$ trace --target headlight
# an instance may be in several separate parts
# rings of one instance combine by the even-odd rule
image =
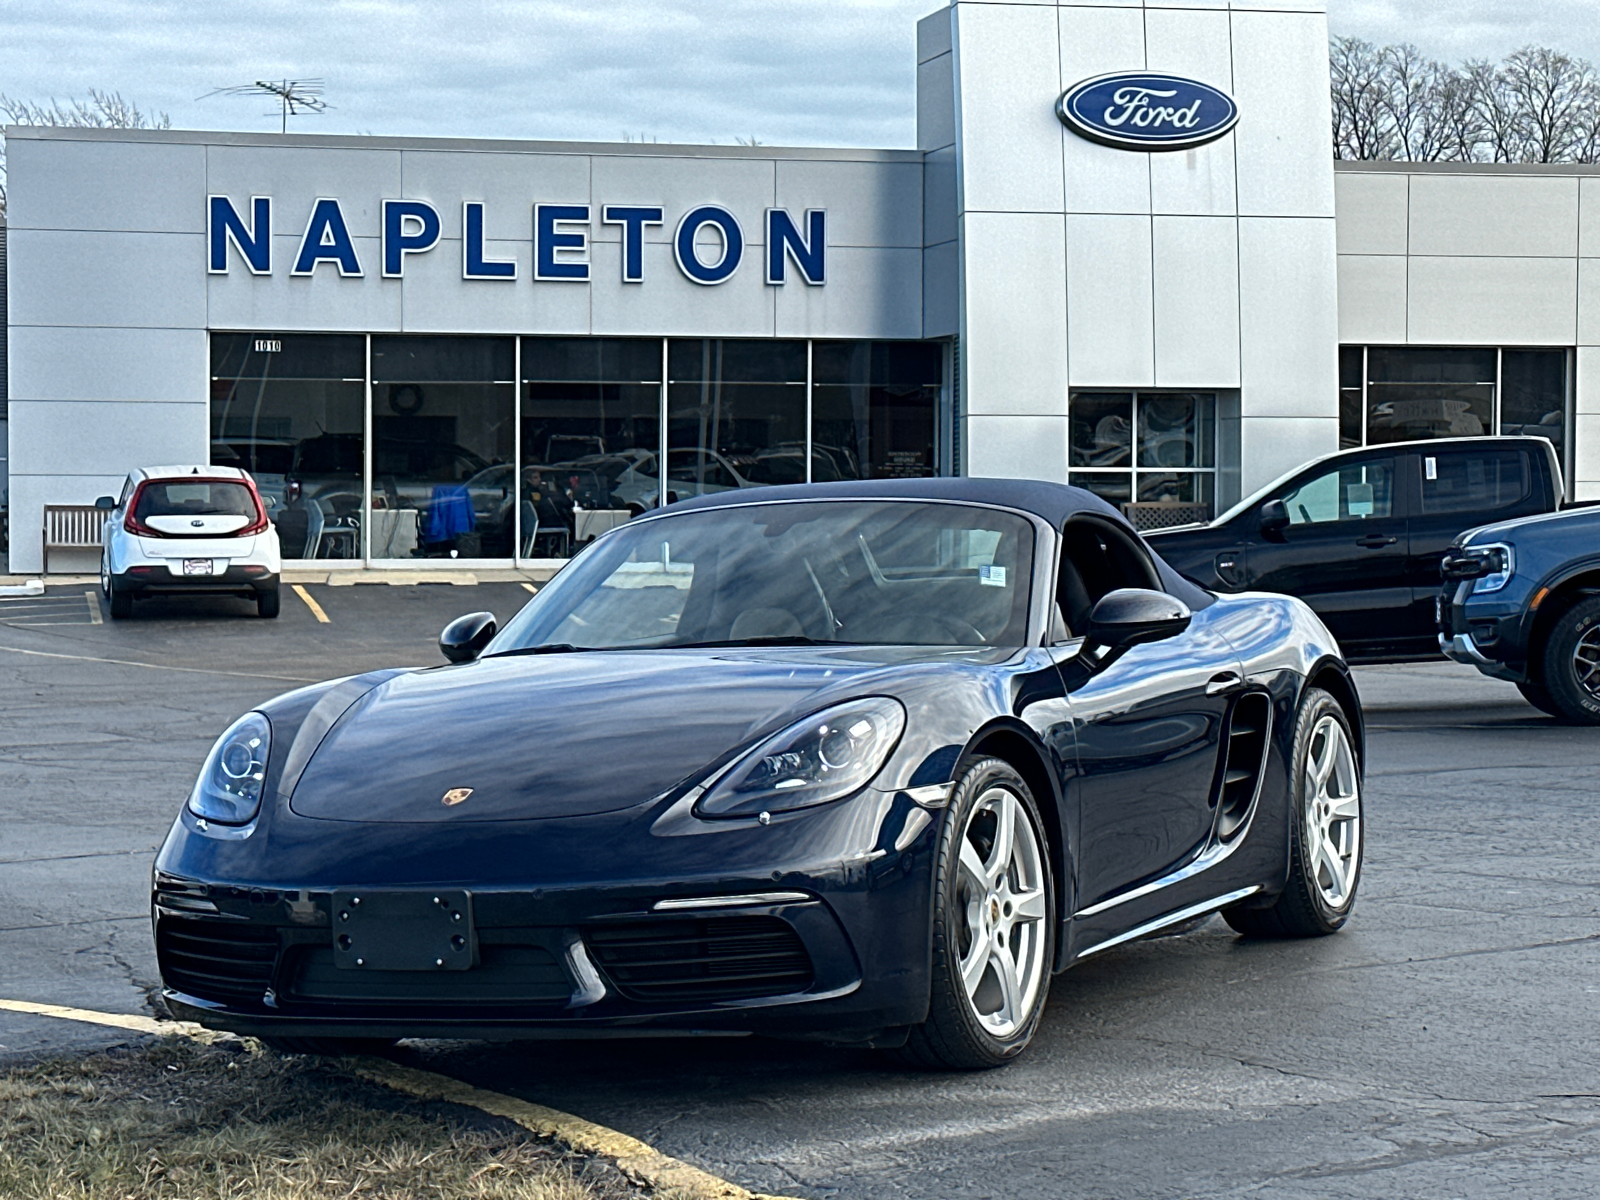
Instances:
[[[760,744],[717,778],[695,809],[703,816],[732,817],[793,810],[841,799],[864,787],[880,770],[905,729],[906,713],[901,703],[889,697],[870,697],[829,708],[794,724]]]
[[[1484,573],[1476,579],[1473,589],[1473,595],[1497,591],[1505,587],[1514,572],[1514,549],[1508,544],[1495,544],[1481,547],[1472,547],[1472,553],[1482,556]]]
[[[188,802],[189,809],[197,816],[223,824],[243,824],[255,817],[260,805],[270,748],[270,726],[263,714],[251,712],[237,720],[215,743],[197,780]]]

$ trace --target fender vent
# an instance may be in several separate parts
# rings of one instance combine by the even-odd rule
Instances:
[[[1237,833],[1247,818],[1259,787],[1271,731],[1272,711],[1270,698],[1265,693],[1251,692],[1238,697],[1229,717],[1222,777],[1220,786],[1217,834],[1219,840],[1227,841]]]
[[[803,991],[812,984],[813,968],[806,949],[792,926],[775,916],[657,920],[588,927],[582,932],[591,956],[624,996],[637,1001],[663,1003],[754,998]]]

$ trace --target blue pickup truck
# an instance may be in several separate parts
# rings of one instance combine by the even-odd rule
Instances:
[[[1436,605],[1439,646],[1449,658],[1476,666],[1484,674],[1514,682],[1531,704],[1556,717],[1575,724],[1600,724],[1600,507],[1586,506],[1479,526],[1457,536],[1441,562],[1444,585]]]

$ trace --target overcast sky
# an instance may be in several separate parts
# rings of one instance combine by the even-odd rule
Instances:
[[[4,0],[0,5],[0,93],[27,101],[83,95],[92,87],[117,91],[146,108],[165,111],[179,127],[277,130],[264,100],[202,95],[214,88],[283,76],[322,77],[331,111],[293,121],[294,128],[314,132],[611,140],[630,134],[670,142],[722,142],[753,136],[765,144],[903,146],[914,142],[914,24],[937,0],[503,0],[425,4],[396,0],[149,0]],[[1328,0],[1331,31],[1381,41],[1410,40],[1436,58],[1499,57],[1531,41],[1600,61],[1600,0]]]

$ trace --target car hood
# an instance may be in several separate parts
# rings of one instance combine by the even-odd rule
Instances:
[[[292,790],[290,809],[304,817],[363,822],[453,822],[559,818],[618,811],[650,801],[724,758],[760,734],[836,701],[884,691],[884,669],[940,657],[935,651],[793,650],[590,652],[482,659],[476,663],[398,674],[366,692],[340,716],[315,750]],[[467,798],[447,805],[445,796],[456,789],[472,789]]]
[[[1600,507],[1590,508],[1586,507],[1532,515],[1473,528],[1461,534],[1457,541],[1463,545],[1480,545],[1501,541],[1515,542],[1519,534],[1533,527],[1540,527],[1536,534],[1562,540],[1587,532],[1600,530]]]

